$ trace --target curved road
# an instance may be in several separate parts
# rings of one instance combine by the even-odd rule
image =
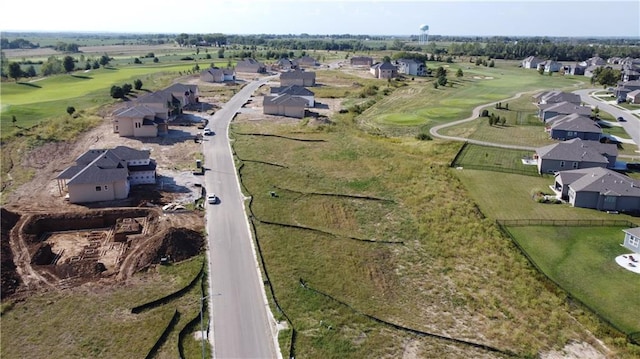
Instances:
[[[211,314],[213,358],[281,358],[277,342],[277,331],[275,327],[275,321],[268,305],[251,233],[244,206],[244,198],[241,191],[228,136],[229,124],[238,110],[260,86],[273,77],[268,77],[247,84],[216,113],[209,122],[209,126],[215,135],[204,137],[203,146],[205,172],[204,181],[207,193],[216,193],[221,200],[216,204],[206,204],[206,225],[208,237],[209,294],[206,300],[210,303],[209,312]]]
[[[615,117],[623,117],[628,121],[619,123],[631,137],[638,146],[638,151],[640,154],[640,120],[627,111],[590,96],[591,93],[600,89],[586,89],[573,91],[580,96],[583,102],[593,106],[598,106],[598,108],[613,115]],[[476,140],[460,137],[442,135],[437,132],[441,129],[478,119],[481,110],[485,107],[494,105],[499,102],[504,102],[518,98],[524,94],[533,92],[521,92],[509,98],[489,103],[480,105],[474,108],[470,117],[464,119],[435,126],[430,129],[430,133],[433,137],[457,141],[461,141],[475,144],[503,148],[535,151],[536,147],[513,145],[496,143]],[[636,157],[630,156],[620,155],[619,157]]]

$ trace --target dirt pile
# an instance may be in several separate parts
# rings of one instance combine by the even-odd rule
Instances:
[[[1,264],[0,268],[1,286],[1,292],[3,297],[12,295],[20,285],[20,278],[16,270],[16,266],[13,259],[13,254],[10,243],[10,233],[12,229],[19,220],[21,216],[13,212],[9,211],[4,208],[0,208],[0,258]]]
[[[168,258],[172,261],[181,261],[192,257],[198,254],[203,250],[205,242],[202,233],[186,228],[170,228],[167,233],[163,236],[161,240],[155,242],[148,246],[148,250],[143,256],[142,263],[160,263],[162,257]]]

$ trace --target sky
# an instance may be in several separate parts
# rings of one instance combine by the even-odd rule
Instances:
[[[6,1],[2,4],[1,31],[85,32],[222,34],[299,34],[418,35],[422,24],[429,25],[429,35],[476,36],[503,36],[640,37],[640,0],[618,0],[608,1],[592,0],[530,1],[508,0],[439,0],[296,0],[190,0],[185,1],[165,0],[114,0],[93,2],[74,0],[57,1],[47,0],[29,0],[27,10],[25,4],[18,1]]]

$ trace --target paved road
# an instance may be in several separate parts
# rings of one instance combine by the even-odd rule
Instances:
[[[528,92],[523,92],[517,94],[510,98],[480,105],[474,108],[470,117],[464,119],[443,124],[435,126],[430,129],[430,133],[433,137],[457,141],[461,141],[475,144],[496,147],[510,149],[526,150],[531,151],[535,151],[536,147],[502,144],[476,140],[460,137],[442,135],[437,132],[444,128],[475,120],[478,119],[481,109],[485,107],[494,105],[499,102],[503,102],[519,98],[519,97]]]
[[[618,122],[625,130],[633,140],[640,151],[640,119],[631,114],[630,111],[618,107],[596,98],[590,96],[591,92],[602,90],[600,89],[584,89],[582,90],[572,91],[580,96],[582,101],[592,106],[597,106],[601,110],[609,113],[617,118],[621,116],[625,118],[627,122]]]
[[[215,135],[206,137],[203,145],[205,173],[205,186],[208,192],[216,193],[221,201],[217,204],[206,204],[206,225],[208,233],[209,281],[210,290],[208,299],[212,321],[213,353],[214,358],[281,358],[278,347],[273,317],[268,306],[262,280],[244,207],[244,198],[241,192],[228,137],[228,126],[235,114],[259,86],[266,82],[270,78],[265,78],[261,80],[250,82],[220,109],[214,115],[207,126],[214,131]]]

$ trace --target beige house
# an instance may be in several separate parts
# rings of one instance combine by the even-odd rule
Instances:
[[[244,73],[262,73],[266,72],[266,66],[262,63],[255,60],[255,59],[250,58],[248,59],[244,59],[236,64],[235,72]]]
[[[60,193],[68,192],[68,198],[71,203],[83,203],[124,199],[128,197],[131,186],[142,184],[155,184],[156,178],[156,163],[149,157],[150,152],[146,150],[138,150],[124,146],[119,146],[113,149],[93,149],[86,152],[75,160],[76,164],[64,170],[56,177]]]
[[[280,74],[280,82],[282,87],[294,85],[309,87],[315,85],[316,73],[311,71],[294,70],[294,71],[284,72]]]
[[[204,82],[217,83],[221,83],[227,81],[235,81],[235,71],[232,69],[222,69],[215,67],[204,70],[200,75],[200,80]]]
[[[142,96],[132,101],[125,103],[123,107],[115,110],[112,115],[112,119],[113,131],[123,137],[154,137],[168,134],[168,121],[173,117],[179,115],[186,106],[197,104],[199,100],[199,93],[196,85],[173,84],[166,89]]]
[[[390,79],[398,76],[398,72],[397,67],[392,64],[388,62],[378,63],[373,65],[370,69],[370,73],[375,77],[379,79]]]
[[[263,102],[263,113],[266,114],[290,117],[299,118],[304,118],[306,113],[306,108],[308,104],[307,100],[303,98],[294,96],[287,94],[280,94],[275,96],[265,96]]]
[[[640,102],[640,90],[634,90],[628,93],[627,92],[626,100],[634,104],[639,104]]]
[[[319,65],[318,61],[315,59],[309,56],[303,56],[300,58],[295,60],[295,63],[300,67],[314,67]]]
[[[285,87],[273,87],[270,89],[271,95],[278,95],[287,94],[296,97],[304,98],[307,102],[307,107],[312,108],[315,106],[315,102],[314,93],[304,87],[296,85],[292,85]]]

